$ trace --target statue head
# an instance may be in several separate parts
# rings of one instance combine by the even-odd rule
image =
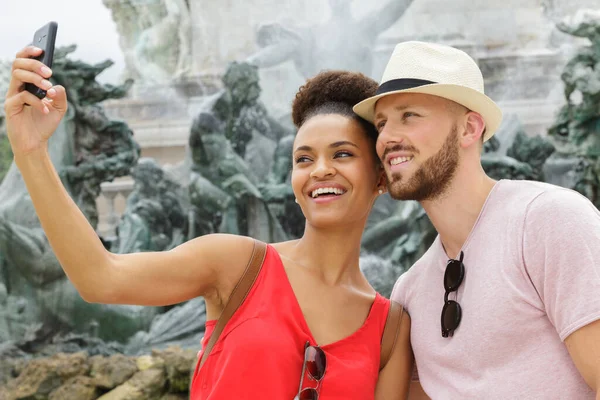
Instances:
[[[190,147],[194,164],[208,165],[217,160],[224,158],[227,150],[228,142],[223,133],[222,125],[218,119],[212,114],[205,112],[201,112],[193,121],[190,133],[189,142]]]
[[[600,40],[600,10],[586,9],[579,9],[574,15],[567,17],[557,24],[557,28],[561,31],[575,36],[589,38],[592,42]]]
[[[147,191],[152,188],[157,188],[164,179],[164,172],[160,165],[152,158],[143,157],[139,159],[137,164],[131,169],[131,175],[135,182],[137,189],[143,192]]]
[[[139,215],[145,222],[149,224],[151,228],[163,228],[168,224],[167,213],[163,206],[159,201],[151,199],[140,199],[135,205],[132,210],[132,213]]]
[[[272,177],[279,183],[284,183],[291,171],[293,162],[292,161],[293,145],[295,137],[294,135],[288,135],[279,140],[275,150],[273,164],[271,170]]]
[[[232,62],[229,65],[222,79],[224,86],[234,100],[238,103],[252,103],[258,100],[261,91],[259,83],[260,80],[257,67],[248,63]]]

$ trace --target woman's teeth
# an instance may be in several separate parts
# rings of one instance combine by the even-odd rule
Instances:
[[[327,187],[329,188],[321,188],[314,190],[311,194],[312,197],[315,198],[323,194],[328,194],[341,195],[345,193],[345,190],[340,189],[331,187],[332,188]]]

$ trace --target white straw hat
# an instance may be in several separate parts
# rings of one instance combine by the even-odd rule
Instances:
[[[502,119],[502,112],[496,103],[484,94],[484,83],[482,74],[476,62],[465,52],[450,46],[414,41],[400,43],[396,46],[386,67],[376,95],[361,102],[354,106],[354,112],[368,121],[373,122],[376,102],[381,98],[390,94],[405,93],[420,93],[433,95],[448,99],[460,104],[482,116],[486,124],[486,130],[484,141],[488,140],[499,127]]]

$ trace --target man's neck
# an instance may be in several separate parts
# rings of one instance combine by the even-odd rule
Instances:
[[[431,221],[439,234],[443,246],[449,258],[456,258],[474,226],[487,199],[496,182],[485,174],[482,169],[472,173],[465,173],[475,171],[458,171],[447,191],[439,198],[432,201],[425,201],[421,203]]]

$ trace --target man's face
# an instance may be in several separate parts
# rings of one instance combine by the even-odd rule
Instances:
[[[379,132],[376,149],[385,169],[388,181],[388,189],[392,197],[398,200],[411,200],[424,201],[438,199],[450,186],[460,161],[459,146],[459,126],[457,122],[464,109],[455,103],[436,96],[423,94],[403,93],[384,97],[377,102],[375,109],[376,116],[374,122]]]

